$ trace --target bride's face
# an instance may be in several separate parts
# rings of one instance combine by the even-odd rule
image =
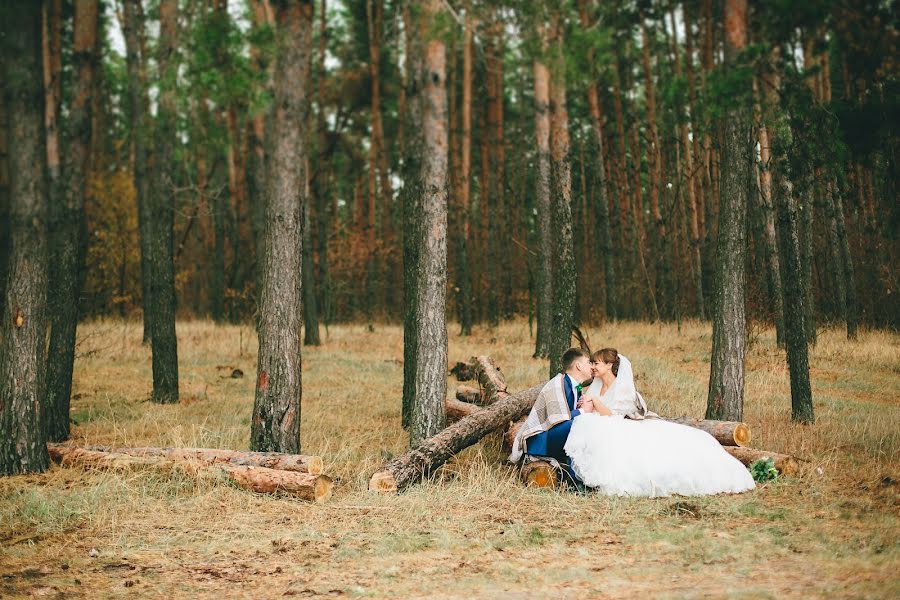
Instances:
[[[610,371],[612,365],[604,362],[602,360],[598,360],[591,363],[591,367],[592,373],[594,377],[601,377]]]

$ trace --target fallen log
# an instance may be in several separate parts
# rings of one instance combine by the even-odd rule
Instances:
[[[795,475],[799,470],[799,461],[794,456],[742,447],[727,446],[723,448],[742,463],[749,468],[752,464],[758,460],[769,458],[773,460],[775,467],[781,475]]]
[[[525,485],[542,488],[555,487],[558,481],[558,475],[557,470],[549,463],[545,461],[532,461],[524,463],[520,471],[520,475]]]
[[[134,455],[116,452],[107,452],[67,446],[51,445],[48,449],[51,459],[62,466],[84,466],[105,469],[164,468],[178,468],[195,476],[205,472],[219,472],[240,487],[259,493],[271,493],[279,491],[304,500],[321,502],[330,496],[332,487],[332,479],[324,475],[280,470],[263,467],[233,464],[229,462],[216,462],[212,464],[197,460],[173,458],[168,456]]]
[[[445,411],[447,422],[450,423],[455,422],[474,413],[482,409],[474,404],[456,399],[448,399],[445,400]]]
[[[454,375],[458,381],[469,381],[475,379],[474,368],[473,363],[457,362],[450,370],[450,374]]]
[[[475,404],[483,404],[483,395],[481,390],[467,385],[458,385],[455,394],[456,399],[460,401]]]
[[[749,427],[745,424],[740,422],[735,422],[681,418],[672,418],[660,417],[664,420],[700,429],[712,435],[721,445],[731,447],[742,446],[750,441],[751,436]],[[519,428],[524,423],[524,419],[512,424],[504,435],[505,442],[510,449]]]
[[[751,432],[749,427],[745,423],[739,422],[695,419],[686,417],[678,418],[671,418],[663,417],[664,420],[696,428],[704,431],[708,433],[718,441],[722,446],[745,446],[749,444],[751,440]]]
[[[102,452],[124,454],[137,457],[161,457],[173,460],[193,460],[208,464],[227,463],[243,466],[257,466],[272,469],[317,475],[323,473],[323,462],[320,456],[287,454],[272,452],[239,451],[224,449],[192,448],[154,447],[121,448],[105,446],[86,446],[82,449]],[[70,447],[56,444],[48,444],[48,450]]]
[[[509,424],[504,434],[504,450],[511,451],[514,443],[515,438],[519,430],[524,424],[528,416],[527,414],[518,420]]]
[[[530,410],[544,384],[541,383],[511,396],[504,391],[495,394],[500,398],[493,404],[465,417],[397,457],[372,476],[369,483],[369,490],[383,492],[398,492],[433,472],[458,452],[476,443],[489,433],[527,414]]]
[[[474,368],[475,378],[478,382],[482,390],[481,399],[481,404],[487,405],[491,404],[508,395],[506,380],[499,368],[490,356],[477,356],[471,358],[471,363]]]

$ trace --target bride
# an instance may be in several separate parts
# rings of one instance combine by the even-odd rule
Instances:
[[[724,450],[712,436],[698,429],[653,418],[642,398],[635,388],[631,363],[614,349],[606,348],[590,355],[594,379],[582,398],[582,413],[575,418],[564,449],[571,460],[573,469],[586,486],[608,495],[629,496],[705,495],[721,493],[737,493],[755,488],[755,484],[747,468]]]

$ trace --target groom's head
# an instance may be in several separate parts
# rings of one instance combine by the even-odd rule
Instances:
[[[570,348],[563,354],[562,361],[563,371],[579,383],[582,383],[592,378],[591,367],[590,360],[588,354],[577,348]]]

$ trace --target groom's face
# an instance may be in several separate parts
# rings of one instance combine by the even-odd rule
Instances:
[[[581,356],[577,359],[573,366],[574,369],[578,375],[579,383],[585,382],[593,377],[591,367],[591,363],[588,357]]]

